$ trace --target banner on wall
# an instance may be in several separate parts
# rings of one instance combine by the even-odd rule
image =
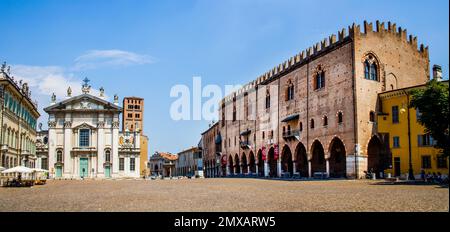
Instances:
[[[279,154],[279,149],[277,144],[275,144],[274,147],[274,160],[278,160]]]

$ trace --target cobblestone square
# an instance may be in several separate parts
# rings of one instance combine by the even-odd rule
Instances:
[[[329,180],[325,181],[289,181],[254,179],[217,179],[145,180],[121,180],[49,181],[45,186],[35,186],[31,188],[0,188],[0,211],[24,211],[28,212],[43,211],[116,211],[139,212],[187,212],[196,211],[219,212],[298,212],[311,211],[316,212],[379,211],[384,212],[399,211],[403,212],[418,211],[440,211],[449,212],[449,189],[434,185],[387,185],[380,181]]]

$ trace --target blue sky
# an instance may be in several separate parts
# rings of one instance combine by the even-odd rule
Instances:
[[[135,0],[119,1],[93,0],[64,1],[56,0],[50,1],[0,0],[0,60],[13,65],[12,74],[30,82],[33,93],[41,108],[48,105],[51,93],[55,91],[60,99],[68,85],[77,88],[85,76],[90,77],[93,88],[103,87],[110,98],[117,93],[121,98],[125,96],[137,96],[145,98],[145,133],[150,137],[150,152],[159,151],[177,152],[198,143],[201,134],[208,126],[209,121],[172,121],[169,112],[170,106],[175,99],[169,97],[170,89],[177,84],[192,85],[192,76],[202,76],[202,85],[213,84],[223,86],[230,84],[245,84],[297,53],[354,22],[362,24],[364,20],[375,22],[375,20],[394,22],[418,37],[419,42],[430,46],[430,64],[440,64],[443,68],[444,76],[448,77],[449,58],[449,2],[445,0],[423,1],[400,0],[392,1],[356,1],[245,0],[153,1]],[[39,121],[46,122],[48,116],[44,114]]]

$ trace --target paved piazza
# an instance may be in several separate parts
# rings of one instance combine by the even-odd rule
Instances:
[[[166,180],[96,180],[74,181],[49,181],[47,185],[28,188],[0,188],[0,211],[170,211],[264,211],[268,212],[287,211],[432,211],[449,211],[449,189],[433,185],[385,185],[378,181],[333,180],[325,181],[289,181],[254,179],[226,179]]]

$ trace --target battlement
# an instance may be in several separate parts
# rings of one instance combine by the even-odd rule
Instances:
[[[347,28],[343,28],[337,32],[337,36],[333,34],[319,42],[284,61],[259,77],[255,80],[245,85],[240,89],[226,96],[221,102],[221,104],[226,103],[233,100],[234,97],[238,97],[248,91],[255,88],[259,85],[264,85],[275,79],[277,77],[285,74],[319,56],[328,52],[341,45],[358,37],[376,33],[382,35],[393,35],[397,36],[415,49],[425,58],[429,58],[428,47],[422,44],[418,47],[417,37],[412,35],[407,36],[407,30],[400,27],[398,29],[395,23],[387,22],[387,29],[384,22],[380,23],[377,19],[376,24],[375,32],[372,24],[364,20],[363,27],[364,31],[361,33],[361,26],[354,23]]]

